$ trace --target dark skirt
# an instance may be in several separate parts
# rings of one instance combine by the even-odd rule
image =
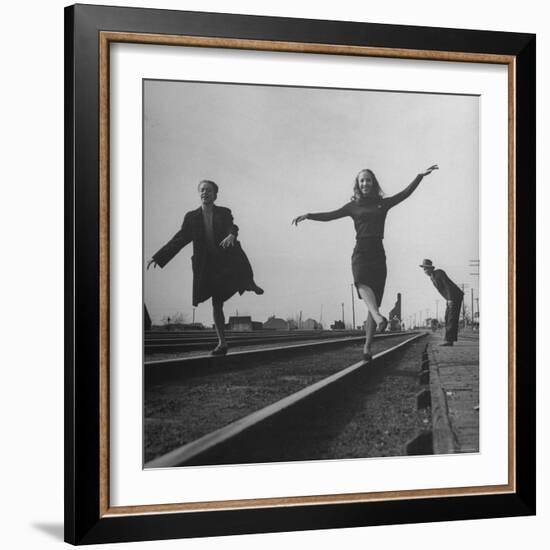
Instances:
[[[361,285],[365,285],[371,288],[375,294],[378,306],[380,306],[382,301],[387,273],[386,258],[382,240],[379,236],[358,239],[352,255],[352,270],[355,286]]]

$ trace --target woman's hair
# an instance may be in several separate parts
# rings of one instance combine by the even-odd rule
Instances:
[[[378,181],[373,171],[369,169],[363,169],[358,172],[355,178],[353,190],[353,195],[351,199],[352,200],[356,201],[360,200],[363,196],[360,190],[359,185],[359,178],[361,174],[366,172],[369,173],[373,181],[373,187],[371,192],[371,196],[377,199],[381,199],[384,195],[384,193],[380,186]]]
[[[218,194],[219,188],[217,184],[214,181],[205,179],[206,180],[201,180],[199,184],[198,185],[197,190],[200,191],[200,187],[201,185],[206,183],[210,184],[213,188],[216,195]]]

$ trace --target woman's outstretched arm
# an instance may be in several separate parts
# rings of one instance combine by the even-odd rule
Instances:
[[[438,165],[432,165],[427,169],[423,172],[419,173],[413,181],[404,189],[400,192],[392,196],[383,199],[383,204],[389,209],[398,204],[410,196],[416,189],[424,177],[428,175],[433,171],[438,169]]]
[[[305,220],[322,221],[330,221],[348,216],[349,214],[348,206],[347,204],[339,209],[332,211],[328,212],[316,213],[310,213],[299,216],[292,220],[292,224],[297,225],[301,222]]]
[[[154,254],[147,264],[147,270],[152,264],[155,269],[157,265],[163,267],[183,248],[192,241],[192,228],[191,224],[190,213],[187,213],[184,218],[181,228],[172,238],[170,241]]]

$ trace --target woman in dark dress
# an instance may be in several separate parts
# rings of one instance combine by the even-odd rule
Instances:
[[[163,267],[184,247],[192,241],[193,245],[192,267],[193,271],[193,307],[212,297],[213,317],[219,343],[211,353],[215,355],[224,355],[228,352],[225,337],[225,319],[222,305],[237,292],[252,291],[259,295],[265,293],[254,281],[252,269],[248,260],[237,239],[238,227],[234,224],[231,212],[228,208],[220,207],[214,204],[218,193],[218,185],[211,180],[202,180],[198,187],[201,200],[201,207],[186,214],[181,228],[167,244],[154,254],[147,264],[147,270],[151,265]]]
[[[349,216],[353,219],[356,232],[356,243],[352,257],[352,270],[355,286],[360,297],[365,303],[368,310],[366,325],[366,336],[363,354],[364,361],[371,361],[371,343],[376,329],[382,333],[389,323],[379,310],[383,295],[387,272],[385,251],[383,245],[384,228],[386,216],[389,209],[403,201],[413,193],[423,178],[439,167],[434,165],[420,174],[402,191],[390,197],[384,197],[376,176],[370,169],[361,170],[355,178],[354,193],[351,201],[336,211],[300,215],[291,222],[296,226],[304,220],[329,221]]]

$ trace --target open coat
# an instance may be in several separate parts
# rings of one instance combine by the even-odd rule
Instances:
[[[153,259],[160,267],[164,267],[181,249],[193,241],[192,269],[193,273],[193,305],[195,306],[211,297],[224,301],[228,299],[236,292],[242,293],[246,290],[250,289],[253,283],[253,273],[249,262],[239,242],[235,241],[234,246],[223,249],[218,244],[230,234],[237,236],[239,228],[234,224],[230,209],[213,205],[213,230],[217,248],[214,255],[208,248],[202,211],[201,207],[186,214],[183,221],[181,228],[166,245],[153,255]]]

